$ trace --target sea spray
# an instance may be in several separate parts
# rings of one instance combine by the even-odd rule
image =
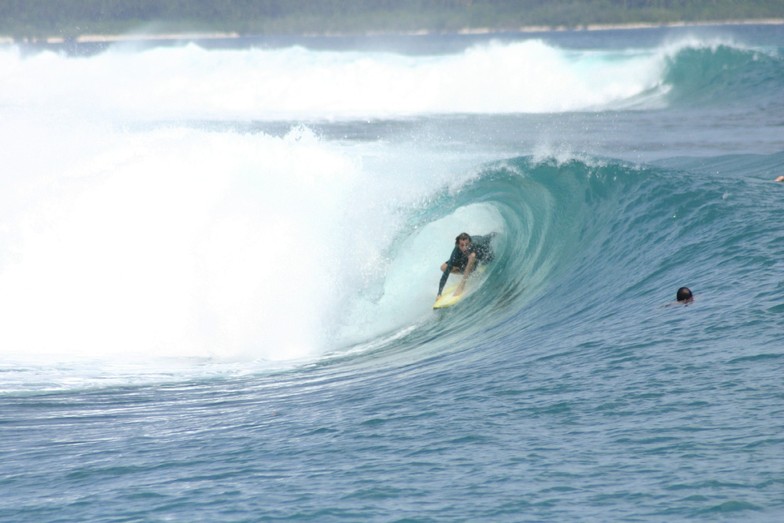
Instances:
[[[273,359],[303,356],[319,349],[325,319],[321,311],[328,310],[339,277],[327,256],[319,256],[329,245],[340,244],[341,213],[348,190],[360,173],[356,161],[325,146],[307,132],[294,132],[283,138],[258,135],[221,134],[173,127],[140,133],[114,133],[101,150],[93,152],[44,175],[29,191],[30,203],[4,219],[10,243],[4,245],[0,300],[4,322],[0,346],[5,354],[28,355],[36,359],[45,354],[61,358],[109,356],[228,356],[242,354]],[[25,173],[18,173],[19,187],[26,187]]]

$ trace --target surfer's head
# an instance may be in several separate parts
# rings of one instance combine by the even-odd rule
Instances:
[[[682,287],[677,290],[676,298],[678,302],[682,302],[684,303],[693,301],[693,295],[690,289],[686,287]]]
[[[467,253],[471,245],[471,236],[467,233],[463,232],[456,237],[455,244],[463,253]]]

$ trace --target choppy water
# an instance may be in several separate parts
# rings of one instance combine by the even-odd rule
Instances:
[[[301,40],[297,46],[249,40],[227,45],[117,46],[73,52],[0,48],[0,342],[0,519],[7,521],[587,521],[778,520],[784,516],[784,270],[783,185],[772,181],[784,172],[784,30],[781,25],[525,35]],[[497,258],[457,308],[433,312],[441,262],[448,257],[457,232],[497,233]],[[687,307],[670,305],[679,286],[691,286],[697,300]]]

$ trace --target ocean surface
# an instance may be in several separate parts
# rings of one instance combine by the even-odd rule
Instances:
[[[750,25],[522,34],[228,40],[0,47],[0,518],[3,522],[506,521],[784,521],[784,184],[773,180],[784,173],[784,26]],[[467,298],[450,310],[432,311],[443,262],[460,232],[495,233],[495,261],[469,282]],[[689,306],[672,304],[678,287],[690,286],[696,298]]]

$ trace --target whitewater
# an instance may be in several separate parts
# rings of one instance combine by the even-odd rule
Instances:
[[[263,38],[0,48],[0,521],[586,521],[779,520],[784,514],[784,385],[784,235],[782,214],[784,159],[784,27],[754,25],[524,34],[302,38],[271,42]],[[460,232],[495,234],[496,260],[470,281],[470,294],[454,309],[432,311],[443,263]],[[672,304],[684,284],[696,294],[690,305]]]

